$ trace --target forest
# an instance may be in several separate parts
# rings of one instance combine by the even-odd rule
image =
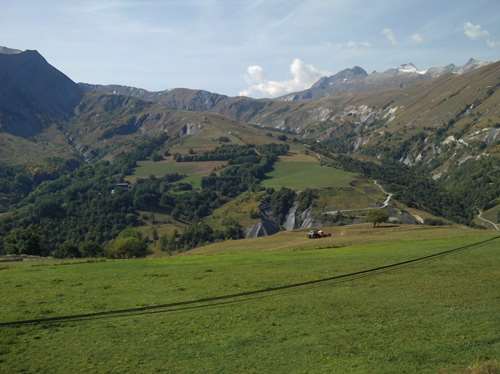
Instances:
[[[241,238],[241,228],[229,222],[224,233],[205,235],[208,229],[199,221],[210,214],[215,209],[245,191],[259,188],[259,182],[271,169],[278,156],[288,152],[288,145],[272,144],[260,146],[231,146],[231,163],[217,174],[213,173],[203,178],[201,189],[179,188],[183,175],[169,174],[162,178],[151,177],[139,180],[128,188],[122,188],[125,177],[132,173],[138,161],[150,157],[156,148],[167,140],[164,136],[145,141],[132,152],[117,157],[113,162],[105,161],[84,165],[51,181],[44,182],[20,202],[16,210],[0,223],[0,253],[37,255],[41,256],[74,257],[105,254],[105,247],[127,228],[141,225],[139,211],[149,211],[169,214],[180,221],[193,224],[184,235],[185,240],[180,242],[179,247],[189,248],[196,244],[198,240],[209,241],[225,238]],[[213,154],[227,154],[228,146],[222,146]]]

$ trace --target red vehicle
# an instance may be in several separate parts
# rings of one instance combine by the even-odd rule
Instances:
[[[331,237],[332,235],[331,233],[327,233],[322,230],[311,230],[310,232],[309,230],[308,237],[310,239],[316,239],[320,238]]]

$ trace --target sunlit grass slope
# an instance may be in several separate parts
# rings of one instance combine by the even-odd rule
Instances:
[[[190,309],[155,310],[151,313],[134,313],[124,316],[18,327],[0,327],[0,372],[55,373],[83,372],[102,373],[116,372],[229,373],[374,373],[435,373],[442,368],[453,370],[466,367],[475,362],[500,357],[499,328],[500,292],[498,286],[500,263],[499,241],[491,241],[449,256],[346,282],[325,282],[316,285],[263,294],[253,298],[236,298],[227,303],[214,303]],[[228,242],[204,248],[190,255],[158,259],[128,260],[73,264],[53,261],[1,264],[0,319],[6,321],[104,311],[188,300],[283,285],[347,273],[413,258],[482,241],[496,235],[491,231],[479,231],[455,227],[441,228],[407,227],[371,230],[366,226],[335,228],[333,239],[306,240],[303,232],[285,233],[268,238]]]
[[[266,187],[278,188],[285,187],[297,190],[302,190],[309,188],[344,187],[349,186],[349,182],[353,181],[355,174],[331,167],[321,166],[319,162],[316,158],[302,154],[295,154],[295,155],[280,157],[280,159],[275,165],[273,171],[268,174],[268,179],[264,180],[263,185]]]

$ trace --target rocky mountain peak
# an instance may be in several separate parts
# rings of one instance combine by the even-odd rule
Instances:
[[[29,137],[38,133],[48,124],[63,120],[69,117],[80,100],[82,94],[80,89],[74,82],[61,72],[52,66],[36,50],[27,50],[17,53],[0,54],[0,70],[2,74],[0,78],[0,129],[19,136]]]
[[[345,69],[331,76],[327,77],[323,77],[314,84],[311,88],[324,88],[330,86],[336,85],[349,82],[351,80],[358,79],[362,79],[368,76],[367,72],[362,68],[358,66],[355,66],[352,68]]]
[[[487,65],[491,63],[492,62],[487,61],[483,61],[472,57],[466,62],[467,63],[460,68],[456,71],[460,74],[466,73],[468,72]]]

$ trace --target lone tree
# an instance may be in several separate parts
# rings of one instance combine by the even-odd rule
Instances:
[[[374,228],[378,225],[378,224],[387,222],[389,218],[389,214],[384,210],[383,209],[380,209],[376,210],[370,210],[367,216],[367,221],[372,223]]]

